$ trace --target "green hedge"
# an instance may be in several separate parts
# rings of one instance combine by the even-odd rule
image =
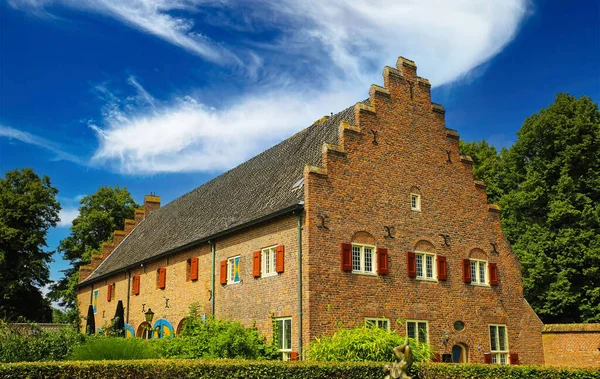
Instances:
[[[366,362],[356,363],[292,362],[231,360],[145,360],[143,361],[93,361],[71,362],[40,362],[5,364],[0,365],[0,378],[116,378],[120,379],[157,378],[258,379],[323,379],[327,378],[346,379],[382,379],[384,375],[381,363]],[[470,364],[466,365],[424,363],[413,366],[415,379],[441,379],[458,378],[487,379],[506,378],[510,379],[525,378],[560,379],[565,378],[585,379],[600,378],[600,372],[596,370],[572,369],[561,369],[531,366],[498,366]]]

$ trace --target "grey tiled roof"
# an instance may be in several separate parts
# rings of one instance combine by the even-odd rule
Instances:
[[[302,177],[305,164],[321,166],[322,146],[324,142],[338,144],[339,123],[343,120],[353,124],[355,119],[352,106],[319,124],[315,124],[298,133],[153,212],[144,219],[98,267],[82,284],[149,260],[195,242],[204,240],[223,232],[289,208],[304,200],[304,187],[294,188]]]

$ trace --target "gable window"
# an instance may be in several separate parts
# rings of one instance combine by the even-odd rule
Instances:
[[[411,194],[411,210],[416,211],[421,211],[421,196],[418,194]]]
[[[365,325],[369,328],[379,328],[388,331],[390,330],[389,321],[389,319],[385,318],[367,318],[369,317],[365,318]]]
[[[471,259],[470,264],[471,284],[484,285],[488,285],[487,274],[487,268],[488,262],[481,260],[475,260]]]
[[[504,325],[489,325],[490,333],[490,341],[491,359],[491,363],[496,364],[508,364],[508,346],[506,326]]]
[[[352,244],[352,273],[376,274],[375,268],[376,266],[376,250],[375,246],[358,244]]]
[[[292,325],[291,323],[292,319],[288,317],[284,318],[279,318],[275,319],[276,324],[276,328],[278,347],[280,352],[282,352],[284,360],[290,360],[290,354],[292,350]]]
[[[277,275],[276,268],[277,259],[276,255],[276,246],[266,248],[262,249],[261,254],[261,258],[262,264],[261,271],[262,277],[266,277],[270,276]]]
[[[241,282],[240,281],[240,256],[234,256],[236,257],[232,257],[227,260],[227,284],[232,284]]]
[[[436,281],[435,271],[435,267],[434,263],[435,259],[435,254],[425,253],[419,252],[415,252],[416,268],[416,278],[419,279]]]
[[[428,343],[428,322],[423,320],[408,320],[406,323],[407,336],[421,343]]]

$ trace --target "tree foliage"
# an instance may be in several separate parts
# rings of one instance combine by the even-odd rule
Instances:
[[[72,318],[79,316],[76,307],[76,292],[74,288],[79,280],[79,267],[90,262],[92,254],[100,251],[102,243],[110,239],[115,229],[123,229],[125,219],[132,219],[137,206],[130,193],[126,188],[102,186],[94,194],[83,197],[80,204],[78,217],[74,219],[71,228],[71,234],[60,242],[58,249],[71,264],[69,268],[63,271],[64,277],[52,287],[50,296],[60,302],[60,304],[68,308]]]
[[[470,153],[477,157],[475,175],[488,181],[488,187],[499,189],[499,201],[502,208],[502,227],[522,265],[524,292],[527,299],[544,322],[600,322],[600,114],[597,104],[587,97],[576,98],[566,94],[559,94],[553,104],[526,119],[518,134],[518,139],[514,145],[497,156],[499,164],[489,164],[496,161],[489,153],[490,149],[479,143],[465,144],[473,149]]]
[[[40,288],[49,282],[49,264],[53,252],[43,250],[46,245],[46,235],[49,228],[55,226],[59,220],[60,205],[56,199],[58,190],[52,186],[48,177],[40,178],[31,168],[6,172],[5,178],[0,179],[0,317],[14,319],[20,317],[35,321],[50,321],[52,313],[50,305],[40,292]]]
[[[501,158],[496,149],[493,145],[488,144],[485,140],[469,142],[465,142],[461,140],[460,145],[461,153],[468,155],[474,160],[473,173],[476,179],[485,181],[487,185],[486,188],[488,199],[491,203],[497,203],[503,194],[502,182],[503,182],[503,169]]]

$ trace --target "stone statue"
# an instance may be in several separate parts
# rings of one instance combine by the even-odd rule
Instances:
[[[384,365],[384,372],[389,373],[384,379],[412,379],[412,377],[408,376],[407,372],[412,365],[413,361],[412,352],[408,340],[407,336],[403,345],[398,346],[393,350],[396,357],[396,361],[391,365]]]

